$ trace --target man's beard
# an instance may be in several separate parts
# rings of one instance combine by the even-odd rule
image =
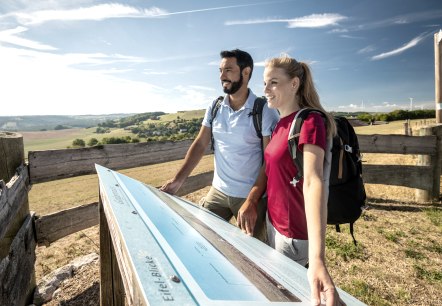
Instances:
[[[231,84],[231,89],[224,87],[223,88],[224,93],[229,94],[234,94],[240,89],[243,84],[243,77],[241,73],[239,81],[235,82],[232,81]]]

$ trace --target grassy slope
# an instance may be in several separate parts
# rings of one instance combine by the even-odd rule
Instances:
[[[353,245],[347,226],[342,226],[343,233],[336,233],[333,226],[327,228],[327,257],[329,268],[336,284],[369,305],[439,305],[442,298],[442,226],[442,211],[440,205],[420,204],[410,202],[414,197],[414,189],[391,186],[366,184],[369,208],[355,224],[355,233],[358,244],[357,248]],[[96,176],[91,175],[34,185],[30,193],[30,208],[41,215],[78,205],[98,201],[98,185]],[[95,227],[64,238],[47,248],[39,246],[36,267],[38,278],[52,270],[69,262],[72,258],[92,252],[98,252],[98,228]],[[136,179],[158,187],[173,175],[180,165],[181,161],[125,170],[120,172]],[[365,154],[364,159],[367,163],[396,164],[415,164],[415,156],[377,154]],[[397,122],[384,125],[379,125],[356,128],[357,132],[363,134],[401,134],[403,130],[403,122]],[[194,173],[213,169],[212,156],[205,156]],[[185,196],[195,203],[206,193],[208,189]]]
[[[77,138],[82,139],[87,143],[92,137],[100,140],[105,137],[120,137],[129,136],[133,138],[137,136],[123,129],[112,129],[110,133],[102,134],[98,134],[94,133],[96,129],[95,127],[86,129],[78,128],[74,129],[51,131],[23,132],[19,132],[23,135],[25,148],[26,152],[31,151],[57,149],[64,149],[72,145],[72,141]],[[171,121],[175,120],[179,117],[182,119],[190,120],[194,118],[200,118],[204,116],[204,110],[195,110],[169,114],[164,115],[160,117],[160,120],[147,120],[146,123],[152,122],[154,123]]]

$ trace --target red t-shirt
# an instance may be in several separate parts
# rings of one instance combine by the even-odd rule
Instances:
[[[278,232],[290,238],[308,240],[306,219],[304,206],[303,187],[303,178],[294,186],[290,183],[296,175],[297,171],[289,152],[288,147],[288,134],[290,130],[291,124],[297,112],[295,112],[283,118],[277,123],[270,142],[265,150],[266,171],[267,179],[268,211],[269,219]],[[302,150],[304,144],[313,144],[318,146],[325,150],[326,146],[326,130],[324,120],[319,114],[311,113],[306,119],[302,125],[298,147]]]

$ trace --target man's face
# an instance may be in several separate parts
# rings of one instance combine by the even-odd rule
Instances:
[[[242,73],[239,66],[238,66],[236,58],[232,57],[233,58],[222,58],[220,65],[220,78],[224,93],[229,94],[234,94],[240,89],[243,84],[243,78]]]

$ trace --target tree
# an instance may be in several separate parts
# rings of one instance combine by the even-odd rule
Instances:
[[[73,147],[85,147],[85,141],[82,139],[78,139],[78,138],[74,140],[73,141],[72,143]]]
[[[100,142],[95,138],[91,138],[88,142],[87,145],[90,146],[94,146]]]

